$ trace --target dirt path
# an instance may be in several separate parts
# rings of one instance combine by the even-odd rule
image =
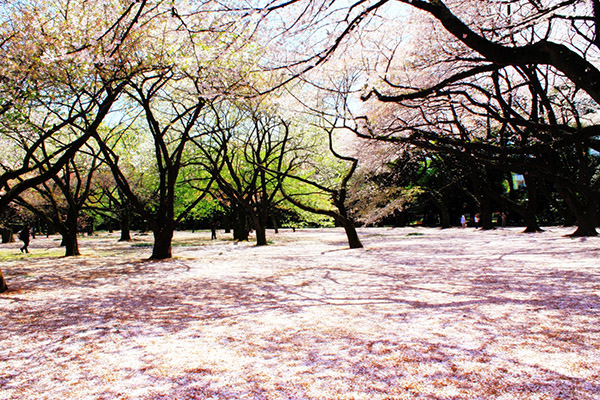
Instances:
[[[148,236],[138,236],[133,244],[116,243],[117,236],[108,234],[81,239],[82,258],[56,258],[57,238],[33,240],[31,256],[13,260],[19,244],[1,245],[2,268],[12,291],[0,296],[0,399],[579,399],[600,399],[600,238],[572,239],[563,236],[572,229],[551,228],[543,234],[527,235],[514,228],[478,233],[471,229],[375,228],[360,230],[365,249],[347,250],[342,230],[302,230],[269,235],[274,244],[264,248],[222,240],[209,242],[209,232],[177,234],[173,261],[149,262]]]

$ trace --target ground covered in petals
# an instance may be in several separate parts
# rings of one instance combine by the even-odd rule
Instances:
[[[172,261],[149,261],[151,235],[135,235],[133,243],[117,243],[117,234],[101,234],[81,239],[82,257],[61,258],[57,237],[33,239],[29,256],[19,255],[19,243],[1,245],[0,262],[11,291],[0,295],[0,399],[485,399],[600,399],[600,238],[568,238],[572,229],[549,228],[542,234],[522,234],[515,228],[482,232],[471,229],[369,228],[360,230],[365,249],[348,250],[342,230],[334,229],[269,232],[270,246],[259,247],[222,238],[210,242],[208,232],[177,232]]]

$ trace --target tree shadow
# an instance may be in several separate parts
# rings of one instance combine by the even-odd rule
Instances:
[[[64,347],[66,343],[106,343],[107,336],[116,343],[127,343],[143,337],[187,337],[202,333],[203,326],[229,327],[246,333],[245,338],[235,337],[226,345],[234,347],[250,360],[233,385],[225,385],[214,368],[188,367],[183,375],[165,376],[150,368],[135,371],[163,388],[147,395],[146,399],[189,398],[339,398],[348,393],[372,393],[375,398],[417,398],[438,399],[479,398],[544,396],[560,399],[593,399],[600,393],[599,374],[589,378],[566,374],[562,369],[516,355],[521,345],[566,353],[597,352],[600,315],[600,298],[596,293],[600,271],[592,269],[529,269],[515,261],[508,268],[502,258],[492,254],[483,268],[472,268],[470,258],[455,258],[463,251],[439,250],[436,257],[414,261],[415,252],[430,252],[436,245],[423,241],[416,249],[403,242],[371,251],[360,251],[361,261],[350,265],[335,252],[323,254],[321,246],[312,253],[284,251],[270,254],[268,274],[217,274],[220,264],[212,265],[199,252],[197,261],[154,261],[112,258],[110,262],[84,258],[58,265],[46,261],[10,269],[19,278],[7,302],[2,338],[20,337],[41,338],[30,351],[36,363],[52,363],[54,354],[70,357]],[[243,246],[234,252],[239,262],[255,263],[256,248]],[[312,320],[290,328],[290,323],[315,317],[345,320],[357,326],[335,324],[335,329],[327,328],[329,321]],[[15,385],[18,374],[6,370],[0,376],[2,386]],[[214,261],[234,257],[229,246],[221,252],[213,251]],[[280,329],[260,326],[273,319],[283,322]],[[473,331],[472,344],[462,343],[460,334]],[[27,356],[4,352],[7,360]],[[301,373],[285,375],[287,366]],[[362,331],[360,324],[375,326]],[[430,328],[421,327],[430,320]]]

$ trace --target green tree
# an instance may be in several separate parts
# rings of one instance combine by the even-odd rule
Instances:
[[[234,235],[236,239],[247,240],[248,218],[256,232],[256,241],[258,246],[267,245],[266,228],[270,212],[273,208],[280,193],[281,185],[279,174],[286,173],[295,167],[292,155],[293,143],[290,137],[289,123],[268,110],[263,109],[261,105],[225,102],[211,107],[211,113],[205,117],[204,123],[210,135],[201,140],[194,140],[204,159],[203,165],[212,176],[220,191],[230,204],[235,217]]]
[[[174,87],[168,86],[179,80],[172,68],[168,68],[161,72],[156,72],[138,81],[129,81],[129,96],[140,108],[145,120],[147,131],[154,145],[155,193],[155,202],[145,202],[129,183],[128,178],[119,164],[119,158],[114,146],[109,145],[107,138],[96,135],[97,141],[120,189],[136,209],[149,223],[154,236],[154,245],[151,259],[163,259],[172,257],[171,244],[176,221],[175,210],[176,187],[181,169],[185,167],[187,160],[184,159],[185,149],[192,137],[196,123],[206,100],[202,98],[185,98],[173,97]]]
[[[350,184],[358,165],[359,160],[351,156],[343,155],[334,148],[334,132],[336,128],[337,120],[332,121],[328,124],[323,118],[319,127],[320,131],[326,135],[327,148],[323,150],[322,146],[304,146],[305,151],[301,157],[304,161],[299,169],[280,174],[284,183],[282,191],[287,201],[305,211],[330,217],[338,224],[344,228],[350,248],[362,248],[363,246],[356,230],[354,218],[351,214],[348,202]]]

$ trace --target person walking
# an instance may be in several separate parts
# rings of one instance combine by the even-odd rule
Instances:
[[[20,250],[23,253],[29,253],[28,248],[28,247],[30,240],[30,228],[28,224],[25,224],[25,225],[19,234],[19,239],[24,243]]]

